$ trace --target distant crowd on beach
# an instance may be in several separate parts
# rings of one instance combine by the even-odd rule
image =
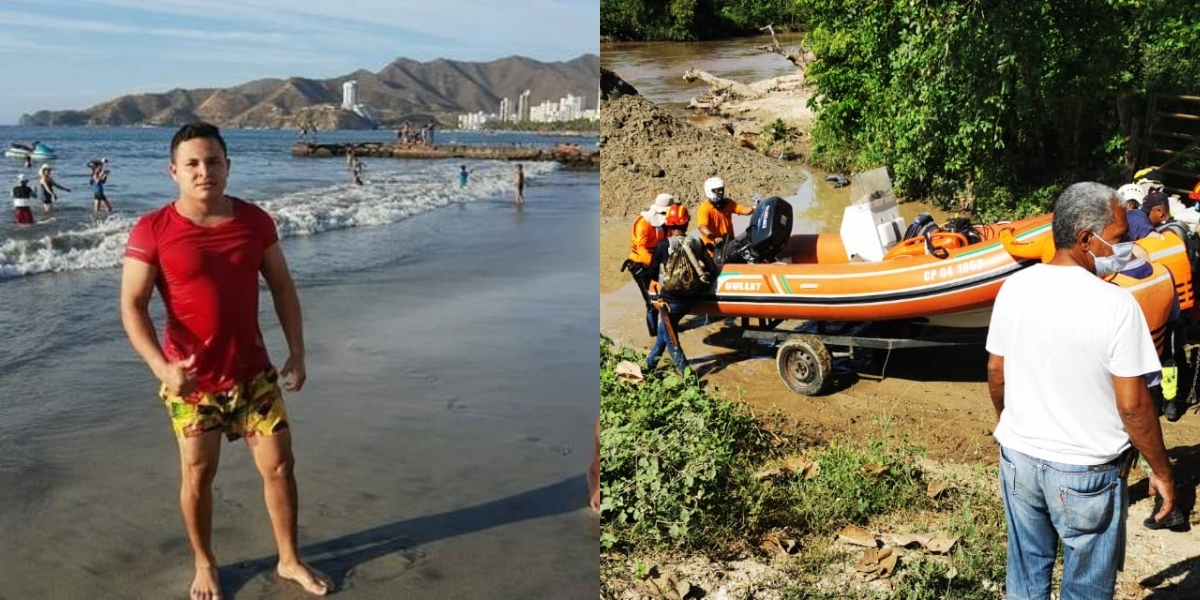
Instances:
[[[40,195],[43,211],[43,221],[54,216],[54,203],[59,200],[58,191],[70,192],[71,189],[57,182],[54,177],[54,169],[49,163],[44,163],[38,168],[36,189],[32,186],[30,176],[23,172],[18,174],[11,190],[14,223],[25,225],[35,224],[33,205]],[[89,185],[93,195],[93,216],[98,217],[102,212],[107,214],[113,211],[112,205],[104,190],[110,175],[107,158],[101,158],[87,162],[89,173]],[[32,161],[27,155],[24,165],[27,170],[32,168]]]
[[[397,140],[399,144],[406,145],[423,145],[430,146],[434,145],[434,136],[436,128],[436,122],[430,122],[421,126],[419,130],[414,131],[413,124],[406,120],[397,129]]]

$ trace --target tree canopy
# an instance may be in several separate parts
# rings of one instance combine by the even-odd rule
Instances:
[[[1186,21],[1195,6],[1181,1],[1053,0],[1020,3],[957,1],[937,3],[855,1],[835,6],[815,0],[800,0],[808,8],[810,32],[804,44],[820,58],[807,72],[818,91],[813,158],[828,167],[845,168],[892,165],[898,189],[907,195],[946,200],[966,194],[984,208],[1023,212],[1038,208],[1017,206],[1018,198],[1045,187],[1087,178],[1126,180],[1135,157],[1128,155],[1131,130],[1144,129],[1147,100],[1151,94],[1192,92],[1200,80],[1200,27]]]

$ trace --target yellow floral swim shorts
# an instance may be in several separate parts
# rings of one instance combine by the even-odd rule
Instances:
[[[160,390],[160,397],[165,403],[176,435],[180,438],[197,437],[205,433],[216,430],[223,431],[229,440],[233,441],[242,437],[269,436],[288,429],[287,415],[278,381],[278,375],[274,368],[269,368],[249,381],[220,392],[192,392],[186,396],[172,395],[164,385]]]

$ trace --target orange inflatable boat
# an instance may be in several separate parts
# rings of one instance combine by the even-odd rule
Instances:
[[[855,348],[890,349],[982,343],[996,296],[1007,277],[1053,257],[1052,214],[1017,221],[977,225],[956,218],[940,227],[922,217],[908,227],[898,213],[885,172],[856,179],[860,200],[847,207],[839,233],[791,233],[791,206],[777,198],[766,199],[756,210],[746,231],[717,252],[722,264],[715,280],[695,301],[690,313],[731,318],[719,335],[730,340],[754,339],[778,346],[777,360],[780,376],[794,392],[820,394],[828,380],[832,356],[853,356]],[[1105,279],[1126,289],[1139,301],[1159,353],[1164,354],[1170,313],[1176,300],[1185,314],[1195,303],[1191,267],[1184,242],[1170,232],[1138,241],[1139,254],[1152,265],[1152,274],[1142,280],[1119,274]],[[863,324],[875,324],[875,334],[847,333]],[[789,321],[805,322],[796,329],[784,325]]]
[[[851,260],[839,234],[803,234],[792,236],[772,264],[723,264],[715,283],[693,307],[693,313],[724,317],[842,321],[874,321],[925,318],[930,323],[965,327],[986,326],[992,303],[1005,279],[1018,271],[1052,257],[1051,214],[1016,222],[974,226],[980,240],[968,244],[965,235],[955,233],[917,238],[896,245],[879,261]],[[1135,296],[1160,298],[1164,289],[1176,293],[1185,312],[1195,303],[1191,272],[1182,241],[1170,234],[1138,241],[1153,262],[1162,267],[1150,278],[1141,281],[1123,275],[1108,279],[1135,292]]]

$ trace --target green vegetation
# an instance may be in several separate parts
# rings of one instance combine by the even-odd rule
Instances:
[[[618,357],[610,353],[611,341],[601,338],[601,388],[602,504],[605,526],[601,540],[603,548],[621,548],[644,544],[654,547],[715,545],[730,537],[731,532],[747,530],[754,519],[755,494],[759,491],[750,468],[769,452],[766,433],[743,406],[716,398],[695,384],[675,374],[653,375],[643,384],[625,383],[612,369],[622,359],[644,364],[644,358],[627,349]]]
[[[794,3],[704,0],[602,0],[601,31],[619,39],[678,40],[738,36],[768,23],[808,31],[802,45],[819,59],[807,69],[808,80],[817,89],[810,161],[827,170],[846,173],[889,164],[898,193],[906,197],[931,199],[945,208],[972,205],[980,216],[1012,216],[1041,212],[1067,183],[1090,179],[1118,184],[1129,180],[1146,132],[1163,124],[1146,121],[1154,94],[1200,95],[1200,24],[1194,2],[1182,0],[1042,0],[1015,3],[956,0],[941,3],[799,0]],[[1200,160],[1188,158],[1175,164],[1186,171],[1200,171]]]
[[[819,58],[807,74],[821,92],[813,134],[815,162],[830,169],[851,170],[884,164],[893,166],[898,191],[907,196],[938,199],[945,205],[965,197],[984,210],[1015,212],[1029,208],[1022,198],[1037,190],[1083,179],[1128,180],[1127,138],[1134,122],[1145,114],[1148,94],[1188,92],[1200,77],[1200,61],[1193,60],[1200,27],[1182,24],[1195,6],[1178,0],[1143,2],[1090,0],[987,4],[959,1],[938,4],[853,2],[851,6],[801,0],[809,11],[811,31],[805,43]]]
[[[601,0],[600,33],[602,37],[620,41],[690,41],[712,39],[759,33],[758,29],[772,23],[777,31],[796,30],[804,21],[803,12],[794,0]]]
[[[483,129],[491,131],[499,130],[545,132],[549,133],[558,132],[591,132],[598,133],[600,128],[599,120],[577,119],[572,121],[556,122],[535,122],[531,121],[507,122],[489,121],[483,125]]]
[[[791,128],[781,119],[777,118],[763,126],[758,137],[756,145],[757,149],[768,155],[772,155],[776,147],[785,148],[799,137],[798,133]]]
[[[724,399],[695,380],[660,370],[638,384],[624,381],[613,370],[622,359],[641,364],[645,356],[630,349],[614,350],[611,340],[601,337],[602,569],[610,577],[618,577],[620,556],[634,560],[631,577],[645,577],[646,565],[638,558],[652,552],[691,551],[716,557],[749,551],[768,533],[800,540],[800,553],[777,565],[776,579],[788,598],[807,599],[845,597],[844,591],[821,592],[833,566],[857,561],[832,541],[834,532],[851,523],[869,528],[874,524],[892,531],[942,530],[960,539],[947,557],[909,553],[894,576],[894,598],[994,598],[1004,572],[1004,518],[994,486],[995,469],[975,475],[987,485],[957,484],[949,500],[929,498],[922,450],[891,432],[885,421],[877,438],[862,441],[838,439],[825,446],[805,447],[756,420],[743,404]],[[818,465],[813,470],[796,470],[796,462]]]

